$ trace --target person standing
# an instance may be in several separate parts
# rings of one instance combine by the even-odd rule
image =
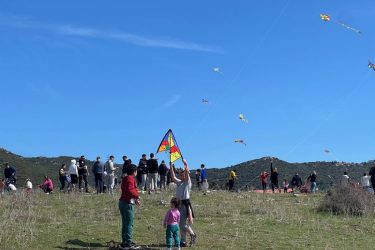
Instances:
[[[201,180],[201,184],[205,183],[207,182],[207,178],[206,169],[204,164],[201,164],[201,175],[200,173]]]
[[[111,155],[105,165],[105,170],[107,173],[107,187],[110,194],[113,194],[113,191],[115,183],[115,174],[116,168],[114,164],[114,158],[116,158],[112,155]]]
[[[272,163],[271,164],[271,176],[270,176],[272,192],[274,193],[275,191],[275,189],[279,189],[278,180],[278,173],[277,168],[273,168]]]
[[[59,170],[59,180],[61,185],[60,188],[60,192],[63,192],[65,188],[65,183],[66,185],[67,179],[66,164],[62,164]]]
[[[141,178],[141,182],[140,187],[139,187],[142,192],[146,190],[147,182],[147,158],[146,154],[142,154],[142,157],[139,162],[137,172],[137,176],[138,174]]]
[[[308,177],[307,181],[310,181],[311,185],[310,191],[312,192],[310,193],[314,193],[316,192],[317,182],[316,184],[317,176],[316,171],[312,171],[314,172]]]
[[[197,169],[195,173],[195,177],[197,188],[200,192],[201,189],[201,182],[200,184],[201,180],[201,170],[199,169]]]
[[[79,190],[82,191],[82,181],[84,182],[86,194],[87,193],[89,192],[88,187],[88,171],[85,158],[82,154],[78,162],[78,168],[79,186]]]
[[[16,184],[16,180],[17,182],[16,175],[16,170],[13,166],[12,168],[8,162],[7,162],[5,163],[4,164],[5,168],[4,169],[4,177],[7,182],[10,182],[14,184],[15,186]]]
[[[284,189],[284,193],[288,193],[289,183],[287,179],[284,179],[283,184]]]
[[[269,174],[265,171],[263,171],[259,177],[260,178],[262,187],[263,193],[266,193],[268,181]]]
[[[361,183],[362,187],[366,192],[370,187],[370,178],[372,178],[368,175],[366,174],[368,173],[364,173],[363,177],[361,179]]]
[[[167,175],[169,170],[166,164],[165,165],[165,161],[163,160],[160,165],[159,168],[158,172],[160,177],[160,190],[162,189],[166,190],[167,180]]]
[[[299,189],[302,185],[302,180],[298,173],[296,173],[293,177],[291,183],[292,191],[293,193],[296,186]]]
[[[130,159],[129,160],[127,156],[123,156],[122,158],[123,160],[122,175],[123,178],[126,175],[127,171],[127,166],[128,168],[131,164],[131,160]]]
[[[104,165],[101,160],[101,157],[97,156],[96,160],[93,165],[92,170],[95,180],[95,186],[97,193],[98,194],[104,193],[103,192],[103,185],[104,185],[103,181],[104,169]]]
[[[148,178],[148,190],[149,194],[152,192],[157,190],[158,171],[158,166],[159,168],[158,162],[155,158],[154,160],[154,154],[152,153],[150,154],[150,158],[147,162]]]
[[[229,191],[233,191],[234,186],[235,182],[236,178],[237,180],[236,169],[234,169],[230,171],[229,178]]]
[[[375,194],[375,166],[373,166],[370,170],[369,174],[371,177],[370,179],[372,187],[374,191],[374,196]]]
[[[349,186],[350,181],[350,177],[349,177],[347,172],[345,171],[343,176],[342,177],[340,182],[341,186],[345,187]]]
[[[190,244],[192,245],[195,244],[197,237],[191,226],[193,223],[194,215],[192,207],[190,200],[190,190],[192,185],[189,173],[189,169],[186,160],[184,160],[184,170],[180,174],[178,179],[175,174],[174,170],[171,166],[170,173],[171,171],[171,177],[173,181],[177,186],[176,191],[176,198],[181,199],[181,205],[179,210],[180,212],[180,234],[181,236],[180,247],[187,247],[186,238],[186,233],[189,232],[191,240]]]
[[[136,184],[135,176],[137,175],[137,167],[131,164],[127,170],[127,175],[122,178],[121,187],[121,196],[119,200],[119,208],[121,216],[122,222],[122,242],[119,249],[140,249],[140,247],[135,244],[132,240],[134,221],[135,205],[140,205],[138,190]]]
[[[68,173],[70,176],[70,183],[68,187],[68,191],[72,191],[71,190],[75,191],[76,189],[76,185],[78,182],[78,170],[77,166],[76,161],[75,159],[72,159],[69,168]]]

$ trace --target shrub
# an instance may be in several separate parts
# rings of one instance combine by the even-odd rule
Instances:
[[[329,212],[335,214],[353,215],[358,216],[374,214],[375,210],[375,204],[373,195],[366,191],[362,189],[349,186],[343,186],[339,185],[341,186],[336,186],[329,190],[320,203],[318,207],[318,211],[325,212]]]

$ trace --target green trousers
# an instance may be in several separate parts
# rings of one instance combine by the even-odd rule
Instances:
[[[166,244],[168,248],[171,248],[173,244],[173,240],[175,241],[175,245],[176,247],[180,247],[180,240],[179,236],[180,234],[179,229],[179,225],[169,225],[168,227],[167,225],[166,236]]]
[[[124,201],[119,200],[119,208],[122,220],[122,242],[123,244],[128,243],[132,241],[132,236],[134,220],[134,210],[135,212],[134,204],[130,204]]]

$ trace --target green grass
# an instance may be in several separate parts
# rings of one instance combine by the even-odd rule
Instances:
[[[371,236],[375,229],[374,218],[370,217],[358,217],[338,216],[316,212],[315,208],[323,195],[297,196],[280,194],[266,195],[251,193],[230,193],[222,191],[207,194],[197,193],[192,193],[192,200],[196,215],[194,226],[199,238],[195,249],[372,249],[375,241]],[[22,193],[15,195],[3,195],[0,199],[0,249],[108,249],[107,242],[113,241],[120,242],[120,217],[118,209],[118,196],[102,195],[64,194],[56,193],[48,195],[37,192],[27,197]],[[160,249],[159,245],[164,244],[165,233],[161,223],[167,208],[160,200],[169,201],[174,193],[164,193],[152,195],[142,194],[142,205],[136,212],[134,239],[137,243],[148,246],[152,249]]]

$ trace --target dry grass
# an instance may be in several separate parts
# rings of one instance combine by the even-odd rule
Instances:
[[[375,242],[368,234],[374,231],[373,219],[347,216],[335,216],[329,213],[319,213],[315,211],[323,195],[305,196],[295,196],[282,194],[266,195],[245,192],[241,193],[231,193],[219,191],[206,194],[192,193],[192,201],[197,217],[194,225],[199,237],[198,244],[193,248],[200,249],[362,249],[371,249]],[[59,194],[47,195],[35,192],[30,198],[21,193],[13,196],[6,195],[0,198],[0,226],[4,230],[0,230],[0,249],[108,249],[107,243],[113,240],[118,242],[120,238],[120,218],[117,206],[118,195],[113,196],[103,195]],[[134,240],[140,244],[147,245],[152,249],[160,249],[159,245],[164,244],[164,230],[161,224],[164,215],[168,208],[162,204],[161,200],[169,201],[173,194],[169,193],[151,195],[144,194],[142,198],[143,204],[136,213]]]

